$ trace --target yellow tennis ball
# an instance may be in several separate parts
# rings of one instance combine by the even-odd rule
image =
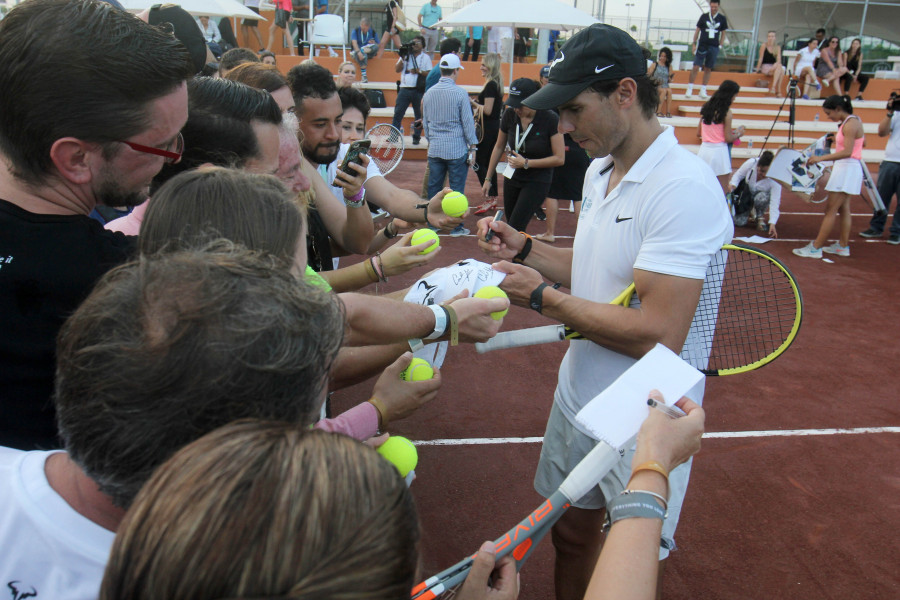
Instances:
[[[433,378],[434,374],[433,368],[426,360],[419,358],[413,358],[410,363],[409,366],[400,373],[400,378],[405,381],[418,381],[429,380]]]
[[[414,233],[411,239],[411,245],[418,245],[430,241],[434,242],[424,250],[419,252],[419,254],[427,254],[437,249],[440,245],[439,238],[437,234],[430,229],[417,229]]]
[[[442,201],[442,209],[445,214],[451,217],[459,217],[463,215],[469,207],[466,196],[459,192],[454,191],[445,195]]]
[[[496,286],[486,286],[481,288],[475,293],[474,297],[490,299],[497,297],[508,298],[507,294],[500,288]],[[504,310],[491,313],[492,318],[496,320],[502,319],[508,312],[508,308],[504,309]]]
[[[390,436],[382,445],[377,448],[377,452],[396,467],[402,477],[406,477],[408,473],[416,467],[418,458],[416,447],[407,438],[400,436]]]

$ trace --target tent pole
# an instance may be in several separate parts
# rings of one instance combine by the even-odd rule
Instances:
[[[515,45],[516,24],[513,24],[512,28],[513,30],[513,37],[511,41],[509,58],[510,68],[509,81],[509,85],[511,85],[513,78],[514,49]]]
[[[865,2],[862,17],[860,26],[859,37],[862,38],[863,36],[864,28],[867,15],[867,11],[869,6],[869,0],[865,0]]]
[[[650,45],[650,31],[651,27],[652,5],[653,4],[652,0],[649,0],[648,7],[646,31],[645,42],[649,48]]]
[[[748,73],[752,71],[753,65],[756,57],[756,53],[759,35],[759,27],[761,16],[762,8],[764,0],[756,0],[756,3],[754,11],[754,17],[752,31],[752,36],[748,48],[746,69]]]

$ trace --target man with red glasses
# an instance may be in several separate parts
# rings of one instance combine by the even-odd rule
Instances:
[[[135,243],[128,237],[105,230],[87,215],[97,206],[133,206],[145,201],[151,180],[165,163],[178,160],[184,144],[179,132],[187,118],[186,79],[193,73],[190,57],[176,38],[110,5],[92,0],[29,0],[13,9],[0,24],[0,181],[0,395],[0,445],[26,449],[59,447],[51,401],[55,365],[54,344],[57,331],[105,271],[129,258]]]

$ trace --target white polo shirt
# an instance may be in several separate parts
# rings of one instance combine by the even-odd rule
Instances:
[[[44,472],[45,461],[53,452],[26,452],[0,447],[0,546],[4,555],[0,559],[0,586],[15,586],[18,591],[5,591],[16,597],[31,593],[36,600],[44,598],[64,598],[68,600],[93,600],[97,598],[115,533],[101,527],[78,513],[50,487]]]
[[[615,189],[606,195],[612,164],[611,156],[593,161],[585,176],[582,209],[573,246],[572,295],[601,303],[611,302],[632,282],[634,269],[703,280],[712,254],[733,238],[733,225],[720,187],[711,169],[692,153],[679,146],[671,126],[665,129],[632,167]],[[609,385],[636,360],[586,340],[572,341],[561,365],[555,399],[565,416],[584,433],[589,433],[575,423],[575,416],[582,407]],[[689,394],[697,402],[702,401],[702,383]],[[686,346],[698,343],[689,334]],[[632,306],[639,305],[639,299],[633,299]]]

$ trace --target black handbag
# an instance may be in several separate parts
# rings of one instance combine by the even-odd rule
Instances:
[[[379,89],[364,89],[362,93],[366,96],[371,108],[386,108],[387,104],[383,91]]]
[[[732,204],[735,215],[741,215],[749,212],[753,206],[753,193],[746,178],[743,178],[731,195]]]
[[[425,93],[426,87],[427,73],[421,73],[417,75],[417,79],[415,88],[417,92]]]
[[[287,29],[288,20],[291,12],[281,8],[276,8],[275,15],[275,20],[274,22],[275,26],[283,29]]]

